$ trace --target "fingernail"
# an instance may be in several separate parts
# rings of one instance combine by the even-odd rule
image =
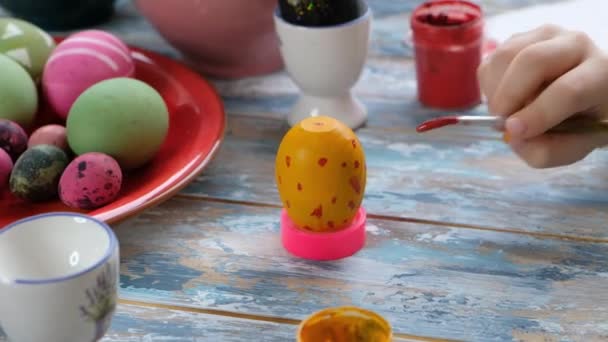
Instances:
[[[514,136],[520,136],[524,134],[526,130],[526,126],[525,124],[521,119],[517,118],[510,118],[508,119],[507,119],[505,124],[505,128],[509,135]]]

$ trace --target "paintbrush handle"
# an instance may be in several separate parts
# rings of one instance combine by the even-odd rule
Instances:
[[[556,126],[547,131],[551,133],[583,133],[608,132],[608,120],[601,121],[591,117],[579,116],[575,116],[567,119]],[[479,126],[490,126],[500,130],[504,130],[504,126],[505,118],[494,116],[460,116],[458,118],[460,123]]]
[[[497,116],[445,116],[426,121],[415,129],[419,132],[424,132],[451,125],[467,125],[492,127],[499,131],[504,131],[505,118]],[[591,117],[585,116],[573,116],[547,131],[551,133],[593,133],[604,132],[608,133],[608,120],[601,121]]]
[[[566,120],[554,127],[549,130],[550,133],[595,133],[604,132],[608,133],[608,121],[599,121],[595,119],[587,118],[580,118],[574,117]]]

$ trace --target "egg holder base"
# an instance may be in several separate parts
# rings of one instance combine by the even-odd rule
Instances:
[[[339,231],[326,233],[312,232],[306,231],[299,229],[289,217],[285,208],[281,213],[281,238],[284,248],[293,255],[305,259],[320,261],[327,261],[345,258],[353,255],[364,247],[366,239],[366,220],[367,216],[364,208],[360,207],[351,225]]]

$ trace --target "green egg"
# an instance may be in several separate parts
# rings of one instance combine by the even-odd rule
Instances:
[[[10,120],[19,124],[25,128],[30,126],[35,118],[38,107],[38,95],[36,86],[28,73],[16,62],[7,56],[0,54],[0,119],[5,119]]]
[[[19,157],[14,166],[10,178],[9,183],[10,191],[17,197],[33,202],[41,202],[57,198],[58,194],[58,186],[61,175],[69,163],[69,159],[65,152],[57,147],[49,145],[38,145],[27,150]]]
[[[0,18],[0,53],[4,54],[16,61],[24,67],[35,81],[39,80],[43,72],[45,65],[56,45],[51,36],[36,26],[20,19],[10,18]]]
[[[143,82],[129,78],[116,78],[103,81],[87,89],[74,103],[69,113],[66,124],[68,143],[73,151],[79,155],[90,152],[98,152],[108,154],[118,161],[121,167],[128,170],[138,168],[149,162],[156,154],[167,136],[169,125],[169,116],[168,109],[162,97],[155,89]]]

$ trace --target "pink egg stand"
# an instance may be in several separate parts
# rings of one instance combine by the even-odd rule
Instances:
[[[314,232],[306,231],[297,227],[287,214],[287,212],[284,208],[281,213],[281,233],[282,243],[285,249],[290,253],[298,257],[311,260],[324,261],[335,260],[345,258],[353,255],[364,247],[366,239],[366,221],[367,215],[364,208],[360,207],[352,223],[347,227],[339,231],[333,232]]]

